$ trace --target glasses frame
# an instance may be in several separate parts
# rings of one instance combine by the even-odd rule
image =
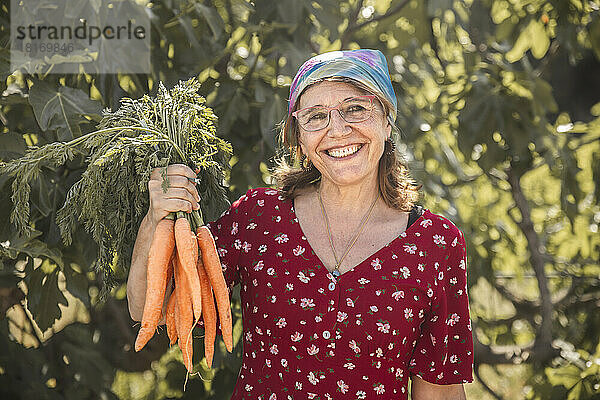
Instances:
[[[318,131],[324,129],[328,127],[331,121],[331,113],[333,110],[337,110],[342,119],[347,123],[351,124],[356,123],[364,122],[370,118],[375,107],[374,99],[378,99],[376,95],[363,95],[359,96],[355,96],[345,100],[341,101],[338,105],[333,107],[323,106],[312,106],[303,108],[292,112],[292,115],[296,120],[301,128],[306,131],[313,132]],[[346,120],[345,116],[340,108],[342,104],[357,98],[369,98],[370,102],[370,108],[367,117],[359,121],[350,121]],[[313,108],[326,109],[328,112],[327,122],[325,126],[321,128],[317,129],[306,129],[300,122],[298,117],[298,113],[308,110]]]

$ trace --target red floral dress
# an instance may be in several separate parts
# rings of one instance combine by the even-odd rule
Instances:
[[[250,189],[216,221],[208,224],[216,240],[226,280],[230,288],[239,283],[241,287],[243,330],[243,359],[232,399],[406,399],[409,376],[416,375],[429,382],[439,384],[454,384],[472,381],[473,345],[466,287],[466,250],[462,232],[448,220],[427,210],[406,231],[336,280],[313,252],[300,227],[291,200],[285,201],[278,190],[265,188]]]

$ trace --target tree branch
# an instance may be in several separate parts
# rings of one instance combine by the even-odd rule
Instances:
[[[370,19],[359,24],[351,22],[356,20],[359,12],[362,7],[363,2],[364,1],[360,0],[358,6],[354,11],[355,15],[353,15],[354,18],[349,19],[349,23],[348,27],[343,34],[341,39],[342,47],[340,48],[344,49],[346,44],[349,39],[351,33],[361,29],[365,26],[371,23],[380,21],[390,17],[402,10],[405,6],[409,4],[410,0],[405,0],[399,3],[395,6],[387,10],[384,14],[378,15]]]
[[[529,319],[527,317],[523,317],[517,313],[514,316],[507,318],[489,320],[481,317],[482,316],[478,316],[478,324],[484,325],[487,326],[495,327],[503,325],[509,326],[514,322],[517,320]]]
[[[525,358],[529,359],[531,346],[523,348],[515,345],[513,346],[493,346],[485,345],[481,343],[475,334],[473,335],[474,345],[474,350],[475,358],[474,362],[475,366],[483,364],[497,365],[500,364],[517,364],[522,362]]]
[[[350,37],[351,32],[353,32],[355,26],[356,26],[355,22],[358,18],[361,8],[362,10],[364,0],[358,0],[357,6],[353,11],[349,17],[348,22],[348,27],[344,32],[341,37],[341,48],[342,50],[346,48],[348,43],[347,43]]]
[[[545,273],[545,260],[548,258],[543,249],[545,248],[539,236],[535,231],[531,217],[531,213],[528,201],[525,196],[520,185],[520,175],[517,175],[513,163],[511,163],[511,168],[506,171],[512,194],[515,203],[521,214],[521,220],[516,222],[526,238],[528,243],[529,251],[529,260],[537,278],[540,295],[541,305],[541,314],[542,320],[537,330],[534,347],[538,353],[551,356],[547,349],[551,349],[552,337],[552,313],[553,307],[548,283],[548,279]],[[539,361],[543,363],[549,360],[542,357]]]
[[[520,299],[516,297],[507,289],[503,286],[499,284],[495,281],[490,281],[489,283],[505,298],[513,304],[517,311],[517,314],[530,314],[535,313],[538,309],[539,305],[538,303],[523,299]]]
[[[392,16],[402,10],[411,0],[404,0],[404,1],[389,9],[386,13],[376,16],[369,20],[356,25],[353,30],[359,30],[363,27],[373,22],[377,22]]]
[[[577,150],[580,148],[590,144],[596,141],[599,141],[600,139],[600,137],[596,137],[596,138],[591,139],[587,141],[579,143],[575,149],[573,150]]]

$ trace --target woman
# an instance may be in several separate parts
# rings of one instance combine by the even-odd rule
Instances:
[[[373,49],[325,53],[307,61],[299,70],[291,86],[287,119],[281,137],[297,160],[302,157],[301,167],[292,167],[282,160],[274,172],[278,189],[251,189],[230,207],[216,222],[208,224],[217,242],[226,280],[230,288],[240,282],[243,323],[243,359],[233,398],[286,399],[322,399],[407,398],[407,382],[412,379],[412,399],[465,399],[462,383],[470,382],[473,358],[471,330],[466,289],[466,255],[463,235],[449,220],[414,206],[418,191],[398,157],[392,139],[396,110],[396,99],[383,54]],[[141,319],[145,292],[145,260],[155,224],[171,211],[198,209],[198,195],[190,180],[196,177],[190,169],[181,165],[168,167],[171,189],[163,194],[157,170],[150,181],[150,208],[138,234],[128,282],[128,298],[132,319]]]

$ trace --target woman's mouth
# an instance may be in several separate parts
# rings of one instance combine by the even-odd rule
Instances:
[[[345,146],[347,147],[326,150],[327,155],[331,157],[339,159],[339,158],[343,158],[348,157],[358,152],[363,146],[363,144],[353,144],[355,145]]]

